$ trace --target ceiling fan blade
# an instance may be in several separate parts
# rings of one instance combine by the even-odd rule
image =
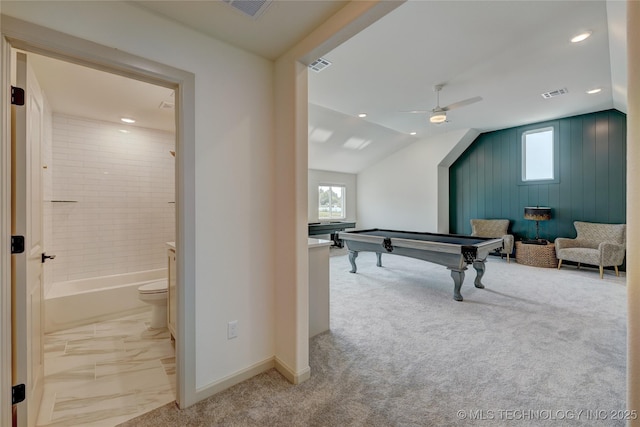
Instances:
[[[441,108],[443,109],[441,110],[447,111],[468,105],[481,101],[483,98],[479,96],[475,97],[460,101],[449,105]]]
[[[430,113],[433,111],[429,110],[412,110],[406,111],[400,111],[400,113],[417,113],[419,114]]]

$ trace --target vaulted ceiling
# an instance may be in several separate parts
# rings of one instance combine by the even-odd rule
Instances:
[[[309,102],[310,168],[356,173],[381,158],[418,140],[453,130],[471,128],[487,131],[611,108],[626,112],[626,30],[625,1],[483,1],[408,1],[323,57],[333,64],[318,73],[309,71]],[[269,59],[275,59],[344,6],[347,2],[303,0],[295,1],[276,0],[256,19],[246,16],[225,2],[213,1],[147,1],[131,2],[136,6]],[[433,86],[444,84],[439,96],[440,107],[475,97],[482,97],[481,101],[449,111],[445,124],[435,125],[428,122],[428,113],[406,113],[412,110],[430,111],[438,103]],[[61,95],[74,89],[46,89],[60,79],[43,82],[55,111],[69,109]],[[151,97],[149,112],[172,115],[157,106],[171,94],[162,89]],[[587,29],[592,36],[580,43],[571,43],[570,38]],[[540,94],[565,89],[567,94],[547,99]],[[589,95],[585,91],[600,87],[600,94]]]

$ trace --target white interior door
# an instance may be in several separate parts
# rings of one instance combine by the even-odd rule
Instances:
[[[41,146],[43,119],[43,100],[41,91],[34,74],[28,64],[26,54],[16,53],[16,86],[25,89],[25,106],[12,106],[12,234],[25,236],[25,253],[12,255],[12,371],[14,384],[26,384],[26,400],[16,405],[14,412],[18,426],[35,426],[43,390],[44,374],[43,330],[42,224],[42,181]]]

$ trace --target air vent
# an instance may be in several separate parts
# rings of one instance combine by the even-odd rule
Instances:
[[[309,66],[310,69],[316,72],[319,72],[333,64],[329,61],[323,58],[319,58],[311,63]]]
[[[252,17],[254,19],[258,19],[266,10],[272,2],[272,0],[222,0],[223,2],[228,4],[237,10],[248,16]]]
[[[561,88],[563,89],[559,89],[545,93],[541,94],[542,97],[546,99],[552,98],[555,97],[569,93],[567,92],[569,91],[565,88]]]
[[[174,103],[169,102],[165,101],[161,101],[161,102],[159,106],[160,109],[173,109],[174,107]]]

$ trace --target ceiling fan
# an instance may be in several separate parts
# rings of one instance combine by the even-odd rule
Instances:
[[[440,124],[446,122],[447,117],[446,112],[451,110],[478,102],[482,100],[482,97],[478,96],[457,102],[444,107],[440,107],[439,102],[439,94],[445,84],[439,84],[434,86],[433,90],[437,93],[437,100],[436,107],[431,110],[417,110],[407,111],[410,113],[430,113],[430,122],[436,124]]]

